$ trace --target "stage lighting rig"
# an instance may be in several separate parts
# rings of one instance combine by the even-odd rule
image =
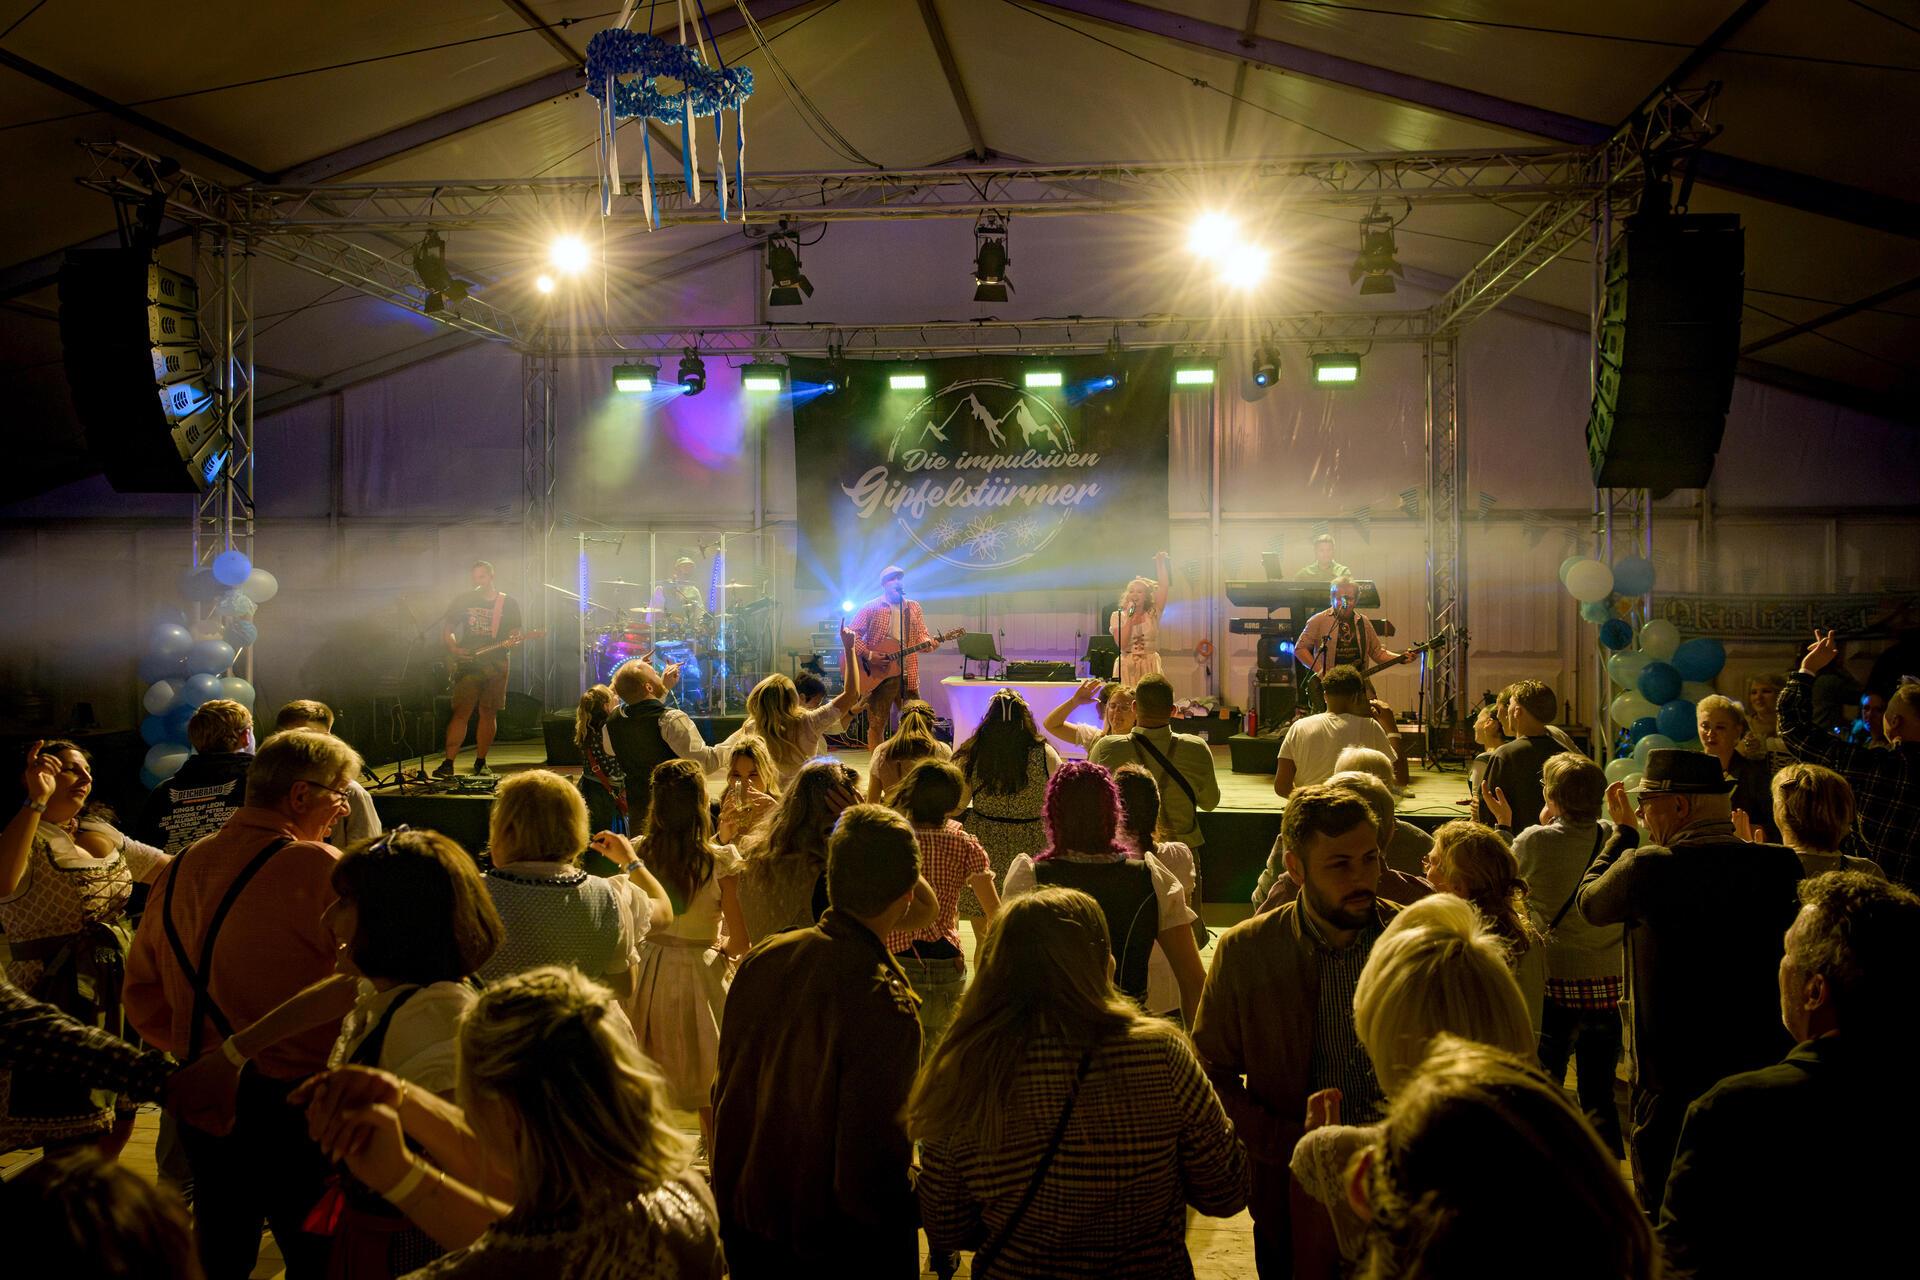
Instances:
[[[591,251],[580,236],[568,234],[557,237],[550,246],[549,259],[554,269],[562,275],[577,275],[585,271],[591,262]]]
[[[1210,356],[1180,357],[1174,361],[1173,380],[1176,387],[1191,387],[1210,386],[1214,384],[1216,360]]]
[[[704,361],[695,349],[689,347],[683,355],[678,366],[677,380],[686,395],[699,395],[706,387],[706,371]]]
[[[801,271],[802,264],[795,251],[799,243],[797,234],[790,230],[785,218],[779,221],[779,229],[769,235],[766,247],[766,268],[771,281],[768,296],[768,307],[798,306],[802,304],[803,296],[810,297],[814,291],[812,284]]]
[[[974,230],[976,245],[973,273],[975,287],[974,302],[1006,302],[1013,287],[1007,275],[1010,260],[1008,252],[1008,224],[1005,216],[989,212],[978,220]]]
[[[659,371],[656,365],[644,363],[624,363],[615,365],[612,370],[613,384],[616,391],[624,393],[652,392],[659,383]]]
[[[1280,356],[1278,350],[1269,344],[1256,348],[1253,358],[1252,371],[1252,380],[1257,387],[1271,387],[1280,380]]]
[[[1314,383],[1318,385],[1333,387],[1350,386],[1356,384],[1360,378],[1361,356],[1350,352],[1316,352],[1310,356]]]
[[[742,371],[742,386],[745,391],[755,393],[777,393],[785,389],[787,378],[787,366],[768,362],[755,362],[745,365]]]
[[[470,282],[453,277],[446,263],[444,241],[436,231],[429,230],[414,252],[412,262],[413,268],[425,291],[422,309],[425,314],[438,314],[449,310],[449,304],[465,300],[472,286]]]
[[[1377,200],[1369,212],[1359,223],[1361,248],[1350,270],[1350,282],[1358,282],[1360,295],[1390,295],[1396,292],[1395,276],[1404,276],[1404,269],[1396,260],[1395,228],[1411,213],[1411,206],[1397,219],[1385,212]]]

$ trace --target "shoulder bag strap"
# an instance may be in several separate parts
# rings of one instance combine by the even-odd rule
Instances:
[[[1014,1234],[1044,1182],[1048,1171],[1063,1142],[1072,1115],[1079,1090],[1089,1072],[1094,1050],[1091,1046],[1083,1054],[1057,1124],[1046,1149],[1041,1156],[1020,1201],[994,1240],[975,1252],[971,1272],[974,1277],[984,1277],[998,1255]]]
[[[384,1042],[391,1024],[398,1010],[422,990],[419,986],[413,986],[401,992],[392,999],[379,1019],[347,1059],[349,1064],[377,1068],[384,1048]]]
[[[174,920],[173,898],[179,875],[179,863],[175,864],[169,877],[163,905],[163,924],[173,955],[194,992],[187,1051],[182,1060],[190,1063],[198,1057],[204,1022],[211,1019],[224,1038],[234,1035],[233,1025],[213,1000],[210,989],[214,948],[225,919],[242,891],[261,868],[292,841],[287,837],[279,837],[263,847],[232,881],[216,908],[202,940],[200,963],[196,967],[190,960]]]
[[[1554,917],[1547,932],[1551,933],[1559,924],[1576,899],[1587,870],[1591,867],[1602,847],[1606,830],[1604,826],[1597,828],[1595,841],[1589,860],[1573,890]]]
[[[1143,749],[1156,761],[1186,797],[1193,808],[1197,818],[1199,807],[1197,801],[1197,793],[1191,784],[1174,766],[1168,758],[1147,738],[1136,729],[1131,735],[1131,740],[1139,747]]]

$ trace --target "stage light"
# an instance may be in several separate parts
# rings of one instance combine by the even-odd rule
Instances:
[[[706,387],[706,372],[704,362],[695,349],[688,348],[679,362],[677,380],[686,395],[698,395]]]
[[[1360,356],[1354,353],[1340,352],[1322,352],[1311,355],[1313,379],[1317,385],[1336,386],[1357,384],[1360,374]]]
[[[1255,385],[1261,387],[1269,387],[1275,385],[1280,379],[1280,354],[1272,346],[1264,346],[1256,349],[1254,354],[1252,378]]]
[[[1029,389],[1057,389],[1062,387],[1064,380],[1062,372],[1058,370],[1028,370],[1024,375],[1024,385]]]
[[[1247,289],[1259,284],[1266,276],[1270,265],[1270,256],[1267,250],[1251,243],[1241,243],[1232,246],[1215,258],[1218,282],[1230,288]]]
[[[551,275],[542,272],[535,278],[535,287],[542,294],[552,294],[556,287],[556,283]]]
[[[1117,378],[1112,375],[1108,375],[1104,377],[1096,380],[1093,384],[1095,388],[1100,390],[1111,389],[1117,386]]]
[[[414,252],[412,262],[413,268],[424,289],[423,312],[430,315],[446,312],[450,304],[466,299],[471,288],[470,282],[453,277],[445,261],[445,243],[438,233],[430,229]]]
[[[856,607],[854,602],[850,600],[842,600],[841,605],[842,613],[853,613]]]
[[[613,366],[613,385],[617,392],[651,392],[658,384],[660,374],[656,365],[642,363],[626,363]]]
[[[999,214],[989,213],[978,220],[974,229],[976,244],[973,273],[975,285],[974,302],[1006,302],[1013,287],[1007,277],[1009,262],[1007,220]]]
[[[1394,231],[1397,221],[1384,211],[1377,201],[1359,224],[1361,248],[1350,270],[1350,282],[1359,282],[1361,295],[1389,295],[1396,292],[1395,276],[1404,276],[1404,270],[1397,261]]]
[[[927,384],[926,374],[922,373],[897,373],[889,375],[889,386],[891,390],[898,391],[912,390],[917,391],[925,391]]]
[[[1240,244],[1238,224],[1231,217],[1216,211],[1210,211],[1197,218],[1189,232],[1188,247],[1191,252],[1204,259],[1215,259],[1223,256]]]
[[[552,266],[562,274],[572,275],[582,273],[590,265],[591,256],[587,245],[580,237],[573,235],[563,235],[553,240],[549,255]]]
[[[781,218],[778,230],[769,236],[766,248],[766,268],[771,281],[767,303],[771,307],[797,306],[802,304],[803,295],[810,297],[815,289],[801,270],[802,264],[795,251],[798,244],[798,237],[789,230],[787,221]]]
[[[1176,386],[1195,387],[1212,385],[1215,379],[1215,362],[1210,358],[1190,357],[1177,360],[1174,365],[1173,381]]]
[[[743,367],[742,386],[745,391],[759,393],[770,392],[777,393],[785,388],[787,373],[786,366],[775,363],[754,362]]]

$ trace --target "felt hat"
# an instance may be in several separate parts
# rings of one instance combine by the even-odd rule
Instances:
[[[1737,783],[1726,775],[1717,758],[1706,753],[1672,748],[1650,750],[1641,783],[1636,794],[1727,794],[1734,790]]]

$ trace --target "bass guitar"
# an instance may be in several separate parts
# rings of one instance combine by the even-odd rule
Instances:
[[[1359,671],[1363,681],[1369,681],[1376,675],[1400,665],[1418,654],[1429,652],[1447,643],[1456,633],[1449,627],[1432,637],[1406,650],[1401,658],[1392,661],[1365,666]],[[1315,712],[1325,711],[1325,702],[1321,687],[1321,677],[1316,673],[1310,671],[1301,684],[1309,704]],[[1469,639],[1469,633],[1461,631],[1456,634],[1463,644]]]
[[[883,652],[868,652],[856,647],[855,653],[866,687],[900,673],[904,657],[931,650],[950,640],[956,639],[965,633],[966,628],[960,627],[933,636],[903,649],[888,649]]]

